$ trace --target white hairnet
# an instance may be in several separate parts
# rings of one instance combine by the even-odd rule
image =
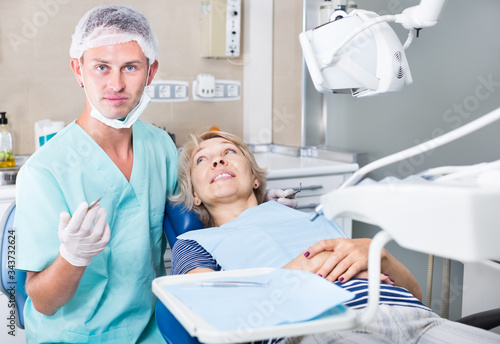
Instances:
[[[80,20],[75,28],[75,32],[72,36],[72,41],[70,49],[70,56],[73,58],[81,58],[85,50],[105,45],[112,45],[132,41],[136,41],[149,61],[150,66],[158,57],[159,44],[156,36],[149,23],[146,17],[138,10],[128,6],[118,5],[105,5],[103,6],[98,6],[88,11]]]

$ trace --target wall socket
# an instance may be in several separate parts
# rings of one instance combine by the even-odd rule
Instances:
[[[198,81],[196,79],[193,83],[193,100],[198,101],[208,101],[212,102],[229,101],[235,101],[240,100],[241,96],[241,84],[239,81],[231,80],[215,80],[215,84],[214,91],[213,95],[206,97],[200,96],[197,92],[198,85]]]
[[[151,98],[152,102],[185,102],[189,101],[189,83],[185,81],[167,80],[154,80],[145,90],[146,94]]]

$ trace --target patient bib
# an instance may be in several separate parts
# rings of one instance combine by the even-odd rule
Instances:
[[[210,253],[221,267],[226,270],[261,267],[268,267],[281,268],[295,258],[312,245],[321,240],[339,238],[346,238],[345,234],[335,222],[331,222],[321,216],[314,221],[309,220],[311,214],[295,210],[274,201],[270,201],[248,209],[237,218],[219,227],[190,231],[179,236],[177,239],[194,240]]]

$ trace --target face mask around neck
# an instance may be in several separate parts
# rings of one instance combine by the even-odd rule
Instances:
[[[142,114],[151,101],[150,97],[144,93],[143,93],[139,102],[137,106],[123,119],[109,119],[104,116],[91,104],[92,109],[90,115],[101,122],[113,128],[117,129],[130,128]]]

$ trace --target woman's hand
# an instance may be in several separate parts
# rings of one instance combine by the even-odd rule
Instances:
[[[324,254],[328,251],[329,255],[315,272],[331,281],[337,280],[344,283],[352,278],[360,278],[367,277],[368,261],[368,252],[371,239],[351,239],[339,238],[320,241],[304,252],[305,259],[313,259],[319,255],[324,258]],[[409,270],[400,262],[391,255],[388,251],[384,249],[381,256],[381,270],[384,274],[381,275],[381,281],[387,283],[403,287],[412,293],[417,299],[422,300],[422,293],[419,285]]]
[[[337,280],[341,282],[346,282],[358,274],[368,269],[368,252],[371,239],[351,239],[339,238],[337,239],[331,239],[320,241],[308,249],[304,254],[305,258],[312,259],[318,255],[327,252],[328,256],[317,270],[316,273],[321,276],[326,278],[331,281]]]

